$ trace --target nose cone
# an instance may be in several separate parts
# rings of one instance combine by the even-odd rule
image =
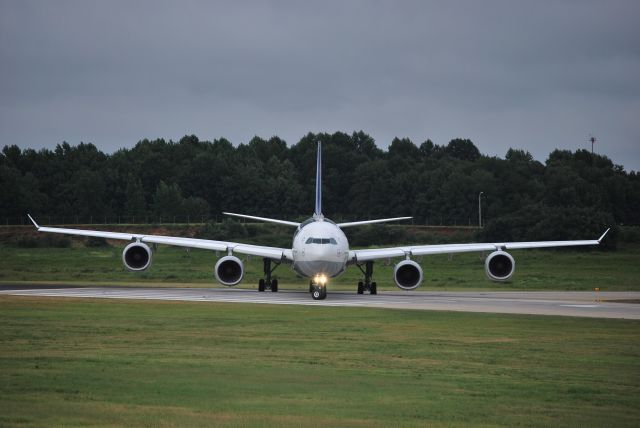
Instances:
[[[311,244],[306,246],[305,251],[305,257],[296,261],[296,268],[306,276],[324,275],[332,277],[342,272],[344,265],[344,261],[338,255],[338,246],[329,244]]]
[[[336,257],[336,247],[332,245],[314,245],[312,249],[312,253],[317,260],[328,260],[335,261]]]
[[[295,267],[298,271],[309,277],[313,277],[317,275],[325,275],[329,277],[337,276],[344,268],[344,263],[338,261],[322,260],[307,260],[305,261],[297,261]]]

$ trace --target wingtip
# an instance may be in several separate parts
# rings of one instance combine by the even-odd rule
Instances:
[[[29,218],[36,228],[37,229],[41,228],[40,227],[33,218],[30,214],[27,214],[28,218]]]
[[[601,236],[598,240],[598,243],[600,243],[604,238],[610,230],[610,228],[608,228]]]

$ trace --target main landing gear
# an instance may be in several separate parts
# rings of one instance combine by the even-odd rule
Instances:
[[[268,258],[263,258],[263,266],[264,278],[259,280],[258,285],[258,291],[263,292],[266,290],[271,290],[273,293],[278,291],[278,279],[271,279],[271,275],[280,264],[279,262],[274,262],[275,266],[271,269],[271,264],[272,260]]]
[[[377,283],[371,281],[373,273],[373,261],[366,261],[365,264],[365,269],[363,269],[361,264],[357,264],[358,267],[364,275],[364,281],[358,281],[357,294],[363,294],[366,290],[372,295],[377,295]]]

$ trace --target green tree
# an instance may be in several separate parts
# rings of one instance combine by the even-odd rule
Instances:
[[[144,192],[140,179],[130,174],[129,175],[127,181],[125,195],[126,193],[126,201],[124,205],[124,215],[143,216],[148,215]]]
[[[190,217],[191,221],[198,221],[201,219],[207,219],[210,214],[210,209],[209,205],[205,199],[198,197],[189,197],[184,199],[182,203],[182,212],[186,215]]]
[[[480,153],[477,147],[473,144],[471,140],[467,139],[452,139],[445,148],[445,152],[450,156],[458,159],[470,161],[474,161],[480,158]]]
[[[161,180],[158,185],[153,200],[153,211],[157,216],[168,217],[179,216],[183,214],[183,198],[179,186],[176,184],[167,185],[164,181]]]

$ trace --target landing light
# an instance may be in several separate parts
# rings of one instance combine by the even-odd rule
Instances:
[[[328,279],[326,275],[320,274],[321,275],[316,275],[314,278],[314,282],[317,284],[324,285],[327,283]]]

